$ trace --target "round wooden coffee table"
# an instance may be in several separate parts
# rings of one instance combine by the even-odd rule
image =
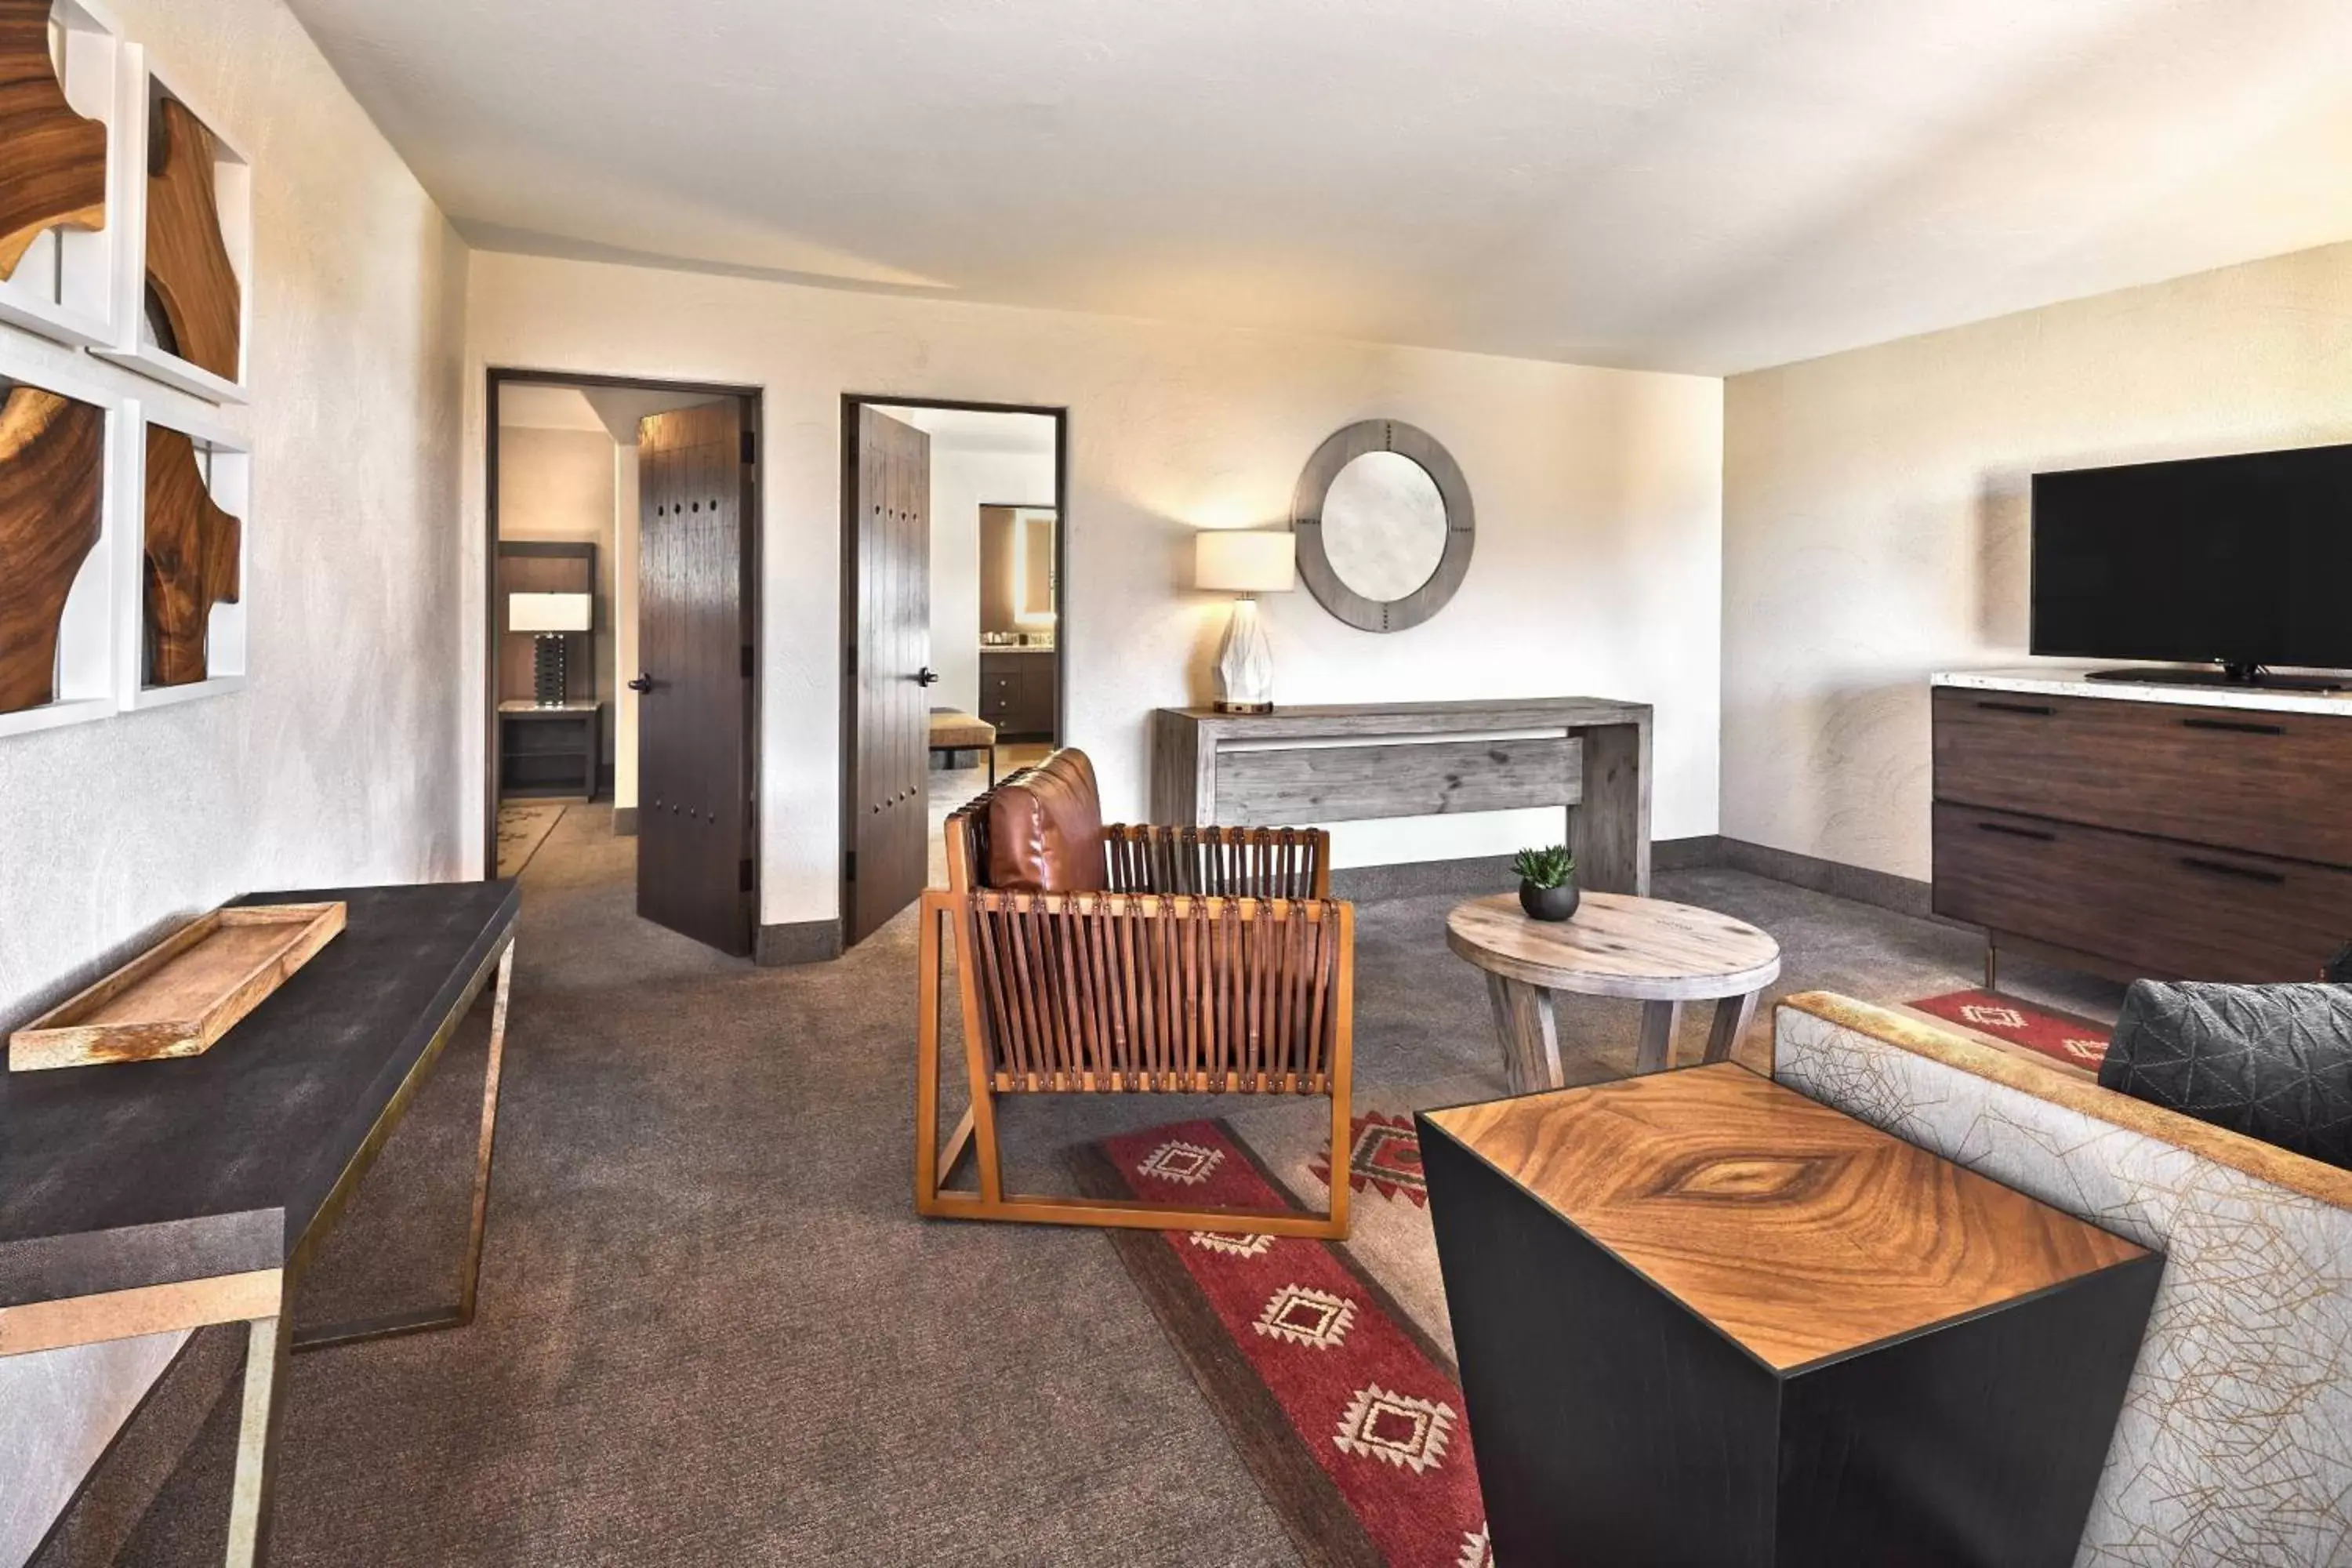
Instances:
[[[1780,973],[1778,942],[1763,931],[1723,914],[1669,901],[1621,894],[1585,892],[1575,918],[1564,922],[1537,922],[1522,913],[1515,894],[1499,894],[1462,902],[1448,916],[1448,943],[1457,954],[1485,971],[1513,1093],[1563,1086],[1553,995],[1561,993],[1636,999],[1643,1003],[1637,1072],[1653,1072],[1666,1067],[1685,1002],[1718,1001],[1704,1059],[1725,1060],[1755,1012],[1760,994]]]

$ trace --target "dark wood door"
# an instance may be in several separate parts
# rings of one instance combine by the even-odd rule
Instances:
[[[928,435],[870,407],[859,405],[856,451],[854,577],[847,601],[854,609],[846,686],[851,705],[846,742],[849,763],[844,892],[845,942],[858,942],[918,898],[928,879],[928,795],[929,467]]]
[[[744,598],[745,518],[751,479],[741,404],[732,400],[646,417],[640,425],[639,643],[639,820],[636,908],[641,916],[733,954],[751,952],[752,930],[750,787],[751,631]]]

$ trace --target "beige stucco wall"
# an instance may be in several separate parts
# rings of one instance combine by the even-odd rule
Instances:
[[[475,258],[469,314],[469,423],[479,437],[481,368],[500,365],[752,384],[766,393],[762,920],[773,923],[832,919],[836,902],[841,395],[846,392],[1066,406],[1069,412],[1068,660],[1073,741],[1097,753],[1109,812],[1143,811],[1146,717],[1152,707],[1202,699],[1226,602],[1186,587],[1197,526],[1284,522],[1298,471],[1322,438],[1350,420],[1383,415],[1423,426],[1448,445],[1465,470],[1478,510],[1479,544],[1466,584],[1445,612],[1413,632],[1382,637],[1349,629],[1300,591],[1265,603],[1280,700],[1303,702],[1600,692],[1657,703],[1656,832],[1664,837],[1716,829],[1721,402],[1717,380],[813,289],[729,278],[488,254]],[[1559,828],[1549,814],[1353,825],[1339,850],[1357,862],[1494,852]],[[467,483],[468,536],[480,539],[478,470]]]
[[[0,1023],[13,1023],[175,921],[247,890],[447,878],[461,871],[477,798],[460,781],[460,725],[480,720],[458,702],[460,532],[456,521],[465,247],[294,20],[275,0],[110,0],[107,9],[253,161],[257,285],[250,329],[253,405],[215,416],[255,446],[248,535],[249,682],[242,691],[0,741]],[[94,1350],[0,1360],[0,1565],[20,1562],[171,1349],[170,1342],[135,1341]],[[59,368],[167,408],[194,407],[178,393],[0,327],[0,364]]]
[[[1726,395],[1722,830],[1732,837],[1916,879],[1929,876],[1929,674],[1939,668],[2021,662],[2028,639],[2028,482],[2037,469],[2352,440],[2352,246],[2337,246],[2165,282],[1730,379]]]

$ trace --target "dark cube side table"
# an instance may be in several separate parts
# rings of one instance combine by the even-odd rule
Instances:
[[[1707,1568],[1951,1565],[2065,1568],[2073,1560],[2163,1267],[2162,1258],[1728,1063],[1427,1113],[1418,1119],[1440,1258],[1496,1562],[1570,1562]]]

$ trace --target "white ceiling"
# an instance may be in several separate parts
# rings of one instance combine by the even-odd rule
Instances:
[[[604,433],[607,427],[581,389],[567,385],[509,383],[500,385],[498,400],[499,423],[502,426],[598,433]]]
[[[338,68],[468,238],[488,247],[681,264],[856,287],[1714,374],[1752,367],[2352,237],[2352,5],[2316,0],[289,0]]]
[[[520,427],[605,434],[623,445],[636,445],[638,422],[647,415],[696,406],[719,400],[709,393],[643,388],[581,387],[571,384],[509,381],[501,384],[497,403],[500,427]]]
[[[1037,457],[1048,456],[1054,451],[1055,422],[1051,416],[877,404],[879,410],[931,436],[933,450],[957,450]]]

